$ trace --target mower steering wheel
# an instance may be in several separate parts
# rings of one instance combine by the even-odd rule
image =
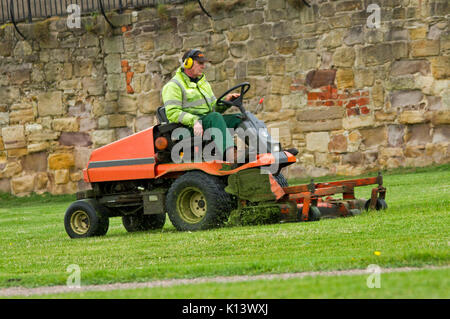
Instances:
[[[219,106],[225,106],[229,107],[233,106],[237,106],[243,114],[245,114],[245,110],[243,107],[243,98],[250,88],[251,87],[249,82],[243,82],[231,88],[224,93],[217,100],[216,105]],[[230,101],[227,101],[223,99],[230,93],[235,90],[240,88],[241,89],[239,97]]]

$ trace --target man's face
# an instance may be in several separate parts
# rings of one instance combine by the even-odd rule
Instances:
[[[201,76],[206,66],[206,63],[204,62],[199,62],[195,60],[194,61],[193,67],[190,70],[192,75],[190,77],[197,78]]]

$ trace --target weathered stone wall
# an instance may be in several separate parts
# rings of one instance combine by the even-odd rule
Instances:
[[[297,147],[299,163],[288,169],[289,177],[328,174],[357,174],[370,170],[403,166],[421,166],[450,161],[450,63],[449,2],[445,0],[424,0],[316,1],[312,8],[295,5],[296,0],[243,0],[206,2],[214,17],[213,21],[192,5],[148,9],[111,16],[112,22],[120,27],[112,31],[101,15],[84,17],[80,29],[68,29],[65,18],[54,18],[36,23],[18,25],[28,40],[21,39],[11,26],[1,26],[0,34],[0,190],[20,195],[32,192],[72,193],[87,186],[82,179],[82,172],[93,149],[156,124],[155,111],[160,104],[160,90],[180,64],[180,55],[189,48],[203,48],[211,61],[207,74],[217,96],[233,85],[247,80],[252,84],[247,106],[254,110],[261,96],[266,100],[256,115],[270,126],[279,128],[282,141],[286,147]],[[365,10],[373,2],[381,7],[381,28],[370,29],[366,24],[370,14]]]

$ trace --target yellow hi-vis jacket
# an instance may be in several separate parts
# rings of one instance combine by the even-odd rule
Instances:
[[[222,113],[228,108],[226,107],[216,107],[216,99],[210,85],[206,80],[204,73],[197,83],[191,81],[189,77],[183,72],[181,66],[176,72],[175,76],[162,88],[162,98],[165,108],[166,115],[169,121],[175,123],[180,123],[189,127],[193,127],[194,123],[202,116],[214,111]]]

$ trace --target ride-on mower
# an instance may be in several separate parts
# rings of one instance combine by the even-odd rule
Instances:
[[[239,127],[245,132],[244,142],[247,152],[246,161],[237,167],[221,159],[205,161],[201,150],[209,142],[197,137],[180,138],[175,132],[183,125],[168,122],[163,105],[156,110],[159,124],[99,148],[93,151],[87,166],[83,171],[84,180],[92,185],[91,189],[78,192],[76,201],[70,205],[65,214],[64,222],[66,231],[71,238],[75,238],[106,235],[109,225],[109,218],[120,216],[127,232],[161,229],[165,223],[166,213],[177,230],[186,231],[203,230],[224,225],[230,216],[231,211],[246,212],[269,208],[276,213],[280,221],[312,221],[328,217],[351,216],[370,208],[379,210],[387,207],[384,199],[386,190],[382,185],[382,178],[380,174],[376,177],[327,183],[313,183],[288,187],[287,181],[281,173],[281,169],[296,162],[297,149],[284,150],[278,141],[270,135],[264,123],[243,107],[243,98],[251,86],[246,81],[225,92],[217,101],[217,105],[236,106],[241,112],[242,122]],[[354,187],[377,184],[369,200],[355,199]],[[232,101],[225,101],[224,97],[229,93],[240,88],[240,97]],[[331,198],[335,194],[344,194],[342,199]],[[193,161],[186,154],[190,153],[199,160]],[[189,147],[179,148],[180,143]]]

